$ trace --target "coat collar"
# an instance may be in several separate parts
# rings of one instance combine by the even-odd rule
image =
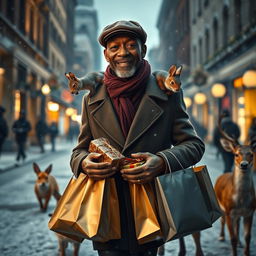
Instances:
[[[119,145],[124,151],[134,142],[149,129],[154,122],[161,116],[163,112],[162,108],[158,105],[154,99],[155,98],[165,101],[168,101],[168,96],[158,87],[154,76],[151,75],[148,83],[146,91],[142,99],[133,121],[126,139],[124,137],[121,130],[118,118],[113,107],[111,100],[108,95],[105,86],[101,86],[96,93],[96,94],[91,97],[88,102],[89,106],[95,104],[97,101],[99,104],[91,113],[95,120],[102,129]]]

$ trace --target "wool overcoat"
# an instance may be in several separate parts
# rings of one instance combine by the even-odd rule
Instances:
[[[125,138],[120,127],[119,121],[110,98],[104,85],[99,86],[96,92],[93,96],[85,95],[82,104],[82,123],[77,145],[73,150],[71,158],[71,167],[74,174],[78,176],[81,171],[81,162],[88,154],[88,148],[91,140],[103,137],[107,138],[112,146],[119,150],[124,155],[129,157],[131,153],[144,152],[148,152],[162,156],[168,167],[168,171],[173,172],[182,169],[181,165],[186,168],[197,163],[201,158],[204,152],[204,144],[198,136],[190,122],[185,106],[183,98],[182,90],[172,95],[168,95],[158,87],[155,77],[151,75],[146,87],[145,93],[143,96],[129,131],[127,138]],[[106,243],[93,242],[94,249],[99,250],[119,249],[123,250],[127,250],[133,253],[143,251],[148,248],[160,246],[164,241],[160,240],[140,245],[137,242],[135,235],[134,223],[130,198],[128,183],[122,179],[120,175],[116,175],[115,177],[120,207],[121,228],[122,238],[119,240],[113,240]]]

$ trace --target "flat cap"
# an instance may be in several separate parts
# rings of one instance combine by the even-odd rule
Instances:
[[[143,44],[146,42],[147,36],[146,32],[144,30],[140,25],[138,22],[133,21],[129,21],[121,20],[109,25],[104,28],[98,39],[100,44],[105,47],[107,43],[107,42],[110,38],[119,34],[126,35],[130,35],[141,40]]]

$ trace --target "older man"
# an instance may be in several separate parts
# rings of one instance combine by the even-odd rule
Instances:
[[[77,177],[81,171],[85,173],[91,178],[97,180],[115,177],[120,207],[121,229],[121,239],[109,241],[105,243],[93,242],[94,248],[100,256],[110,255],[115,256],[130,255],[157,255],[157,248],[163,243],[162,239],[139,245],[136,238],[128,182],[139,184],[151,182],[155,177],[168,172],[179,171],[182,167],[186,167],[196,164],[202,157],[204,150],[204,144],[196,134],[187,115],[181,91],[172,95],[168,95],[159,88],[155,78],[151,73],[150,64],[144,59],[147,49],[145,44],[147,36],[144,30],[136,21],[118,21],[105,27],[99,37],[99,42],[104,48],[104,57],[109,64],[104,74],[103,84],[99,86],[93,95],[86,94],[82,104],[82,124],[78,144],[73,150],[71,161],[71,168]],[[119,170],[105,162],[98,163],[99,154],[87,152],[90,141],[101,137],[107,138],[111,144],[126,156],[138,157],[145,159],[145,164],[136,168]]]

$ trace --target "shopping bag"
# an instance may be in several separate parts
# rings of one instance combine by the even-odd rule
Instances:
[[[130,183],[129,185],[131,201],[133,211],[135,226],[135,230],[137,239],[139,244],[147,243],[156,239],[161,236],[161,230],[160,225],[157,218],[156,201],[152,189],[149,184],[134,184]]]
[[[86,238],[94,241],[105,242],[112,239],[117,239],[121,238],[120,225],[119,207],[115,181],[113,178],[98,181],[94,181],[81,172],[78,178],[73,177],[70,181],[57,205],[48,225],[50,229],[79,242]]]
[[[160,176],[155,180],[156,184],[155,185],[157,201],[164,199],[167,203],[174,223],[174,230],[169,230],[169,236],[165,237],[166,241],[175,239],[201,230],[211,227],[213,222],[217,220],[222,214],[221,210],[218,204],[212,184],[206,166],[202,166],[194,168],[189,168],[172,173]],[[172,238],[170,234],[173,234]]]

